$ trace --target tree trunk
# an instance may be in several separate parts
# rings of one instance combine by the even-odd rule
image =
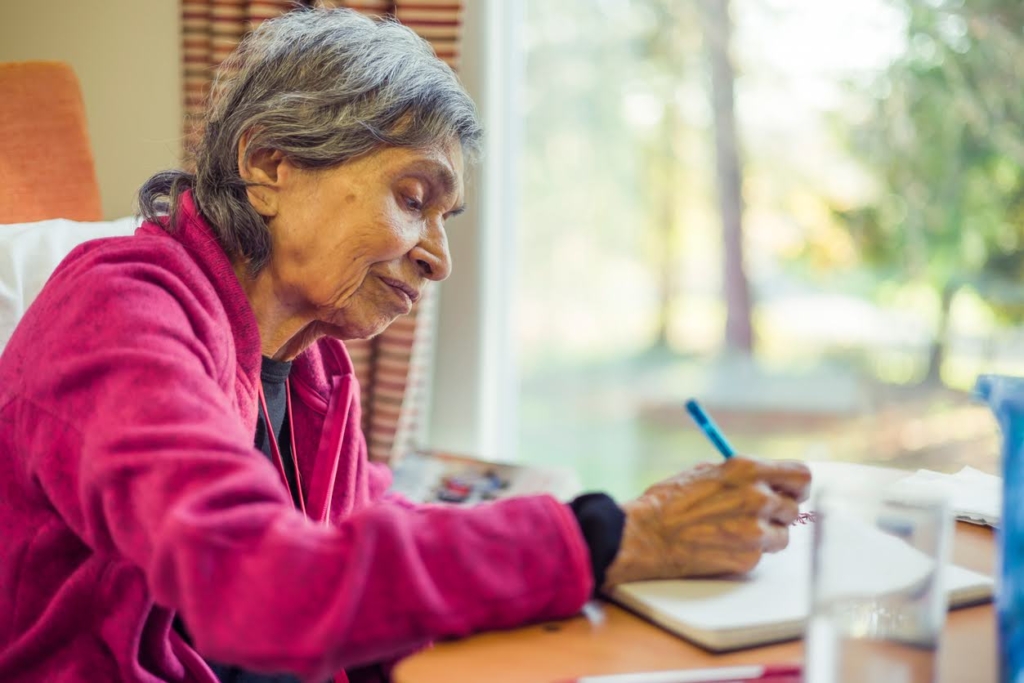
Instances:
[[[751,353],[753,349],[751,298],[743,259],[742,202],[742,173],[737,141],[734,96],[735,75],[730,55],[731,26],[729,12],[730,0],[701,0],[704,36],[709,58],[711,79],[711,97],[714,119],[718,194],[723,230],[724,269],[723,274],[727,314],[725,335],[727,350]]]
[[[936,334],[931,346],[927,371],[924,382],[931,385],[938,385],[942,383],[941,372],[948,344],[950,315],[952,302],[958,290],[958,286],[952,283],[947,283],[943,288],[941,294],[939,318]]]

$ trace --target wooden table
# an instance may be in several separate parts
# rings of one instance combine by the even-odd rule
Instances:
[[[393,674],[395,683],[494,683],[554,682],[579,676],[748,664],[798,662],[803,658],[803,642],[793,642],[720,655],[709,653],[609,603],[600,603],[604,623],[594,623],[582,616],[559,622],[540,624],[505,632],[488,633],[457,641],[442,643],[399,664]],[[996,683],[995,628],[993,608],[991,604],[950,611],[940,650],[940,683]],[[957,523],[953,557],[955,563],[970,569],[991,575],[994,564],[994,535],[991,529]],[[874,481],[886,481],[904,474],[891,470],[830,464],[813,466],[816,485],[835,477],[869,477]]]

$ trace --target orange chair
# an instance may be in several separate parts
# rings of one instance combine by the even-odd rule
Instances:
[[[100,195],[86,124],[84,105],[77,78],[69,65],[58,62],[33,61],[29,62],[0,64],[0,224],[30,222],[54,218],[65,218],[81,221],[98,221],[102,219]]]

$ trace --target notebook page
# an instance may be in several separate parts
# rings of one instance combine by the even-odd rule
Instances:
[[[789,548],[779,553],[765,555],[757,567],[747,575],[717,579],[634,582],[616,587],[611,597],[671,630],[713,649],[741,647],[799,636],[810,611],[810,584],[813,529],[811,524],[797,524],[791,530]],[[849,593],[874,594],[902,590],[927,578],[932,562],[918,551],[896,538],[864,526],[859,529],[843,530],[849,539],[838,559],[849,567],[853,582],[848,585]],[[966,591],[963,598],[975,601],[991,594],[991,578],[948,565],[945,578],[947,592]]]

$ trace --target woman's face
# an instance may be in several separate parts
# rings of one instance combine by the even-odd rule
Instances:
[[[331,169],[310,171],[297,168],[283,158],[255,160],[270,177],[268,187],[249,190],[255,207],[267,217],[272,240],[271,259],[259,278],[268,279],[277,304],[289,320],[317,321],[317,332],[341,339],[367,338],[380,332],[398,316],[409,312],[428,280],[445,280],[451,269],[445,226],[446,219],[463,210],[463,160],[460,144],[427,149],[389,148]]]

